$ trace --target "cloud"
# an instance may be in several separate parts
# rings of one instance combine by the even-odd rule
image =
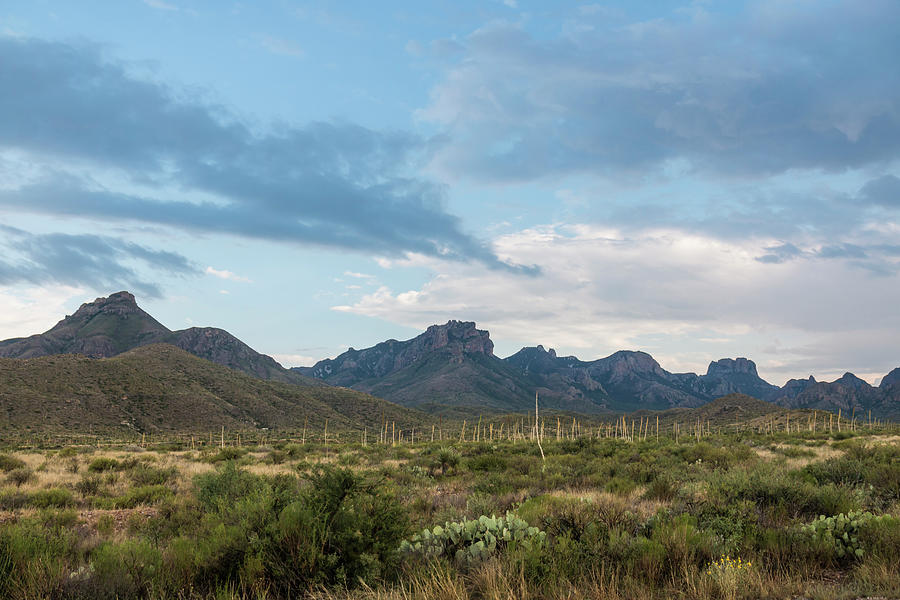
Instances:
[[[343,275],[359,279],[374,279],[375,277],[374,275],[356,272],[349,271],[345,271]]]
[[[707,7],[688,16],[678,13],[652,21],[638,22],[583,13],[578,17],[590,30],[550,38],[531,35],[518,25],[497,22],[474,32],[464,41],[465,55],[432,91],[431,102],[418,116],[445,129],[451,142],[437,151],[433,165],[450,176],[486,181],[526,181],[583,172],[608,177],[661,171],[671,160],[683,160],[696,172],[723,176],[772,175],[799,168],[838,171],[883,163],[900,158],[900,79],[889,56],[900,55],[900,41],[894,29],[900,13],[898,3],[838,1],[826,4],[749,2],[737,7]]]
[[[418,289],[396,290],[383,286],[352,304],[334,306],[334,310],[373,317],[419,329],[451,319],[473,320],[490,331],[501,352],[511,353],[519,348],[511,344],[541,344],[585,358],[603,357],[619,349],[643,349],[651,352],[666,368],[703,371],[708,361],[726,356],[749,356],[759,362],[761,370],[786,376],[801,376],[814,366],[820,374],[846,369],[886,370],[897,360],[895,340],[877,332],[894,332],[900,325],[900,316],[894,308],[900,300],[896,277],[877,277],[842,260],[795,260],[772,264],[758,261],[760,242],[729,241],[662,228],[636,235],[597,226],[547,226],[505,235],[497,241],[498,252],[508,260],[540,265],[541,275],[531,278],[513,277],[504,273],[488,273],[466,264],[445,265],[439,274]],[[414,266],[434,266],[431,257],[416,257]],[[781,339],[781,352],[765,351]],[[862,354],[853,354],[868,343],[872,345]]]
[[[260,43],[265,49],[274,54],[296,58],[304,58],[306,54],[304,50],[297,44],[291,41],[267,35],[260,37]]]
[[[784,243],[777,246],[772,246],[765,248],[767,254],[755,258],[759,262],[774,264],[779,264],[799,257],[803,255],[802,251],[794,245],[789,243]]]
[[[896,208],[900,207],[900,178],[890,174],[869,181],[862,187],[859,193],[859,198],[863,203],[879,205]]]
[[[165,2],[161,0],[143,0],[144,4],[152,8],[160,10],[171,11],[177,11],[180,9],[178,7],[172,4]]]
[[[82,303],[87,291],[86,289],[53,283],[48,285],[37,286],[29,285],[5,287],[0,288],[0,340],[15,337],[24,337],[48,330],[64,315],[71,310],[70,300],[75,299]],[[3,262],[0,260],[0,272],[3,268]]]
[[[0,226],[0,245],[3,249],[3,256],[0,260],[0,285],[8,286],[23,283],[43,285],[52,282],[75,288],[86,285],[99,290],[129,289],[148,297],[161,298],[161,290],[157,284],[145,280],[137,271],[134,265],[141,264],[156,271],[172,275],[188,275],[197,273],[197,269],[183,256],[174,252],[151,249],[144,246],[110,237],[87,234],[75,235],[58,233],[34,234],[6,226]]]
[[[209,275],[222,279],[247,283],[252,281],[248,278],[239,276],[232,272],[227,270],[217,270],[211,266],[207,266],[204,272]]]
[[[0,204],[25,212],[66,215],[113,221],[140,221],[191,230],[355,250],[391,256],[417,252],[447,260],[476,261],[495,269],[529,270],[500,262],[489,245],[463,231],[458,218],[444,211],[444,187],[412,176],[428,142],[405,132],[378,132],[348,123],[313,123],[300,127],[281,127],[276,134],[253,130],[223,108],[205,103],[159,84],[135,79],[122,65],[105,60],[95,47],[0,37],[0,87],[17,93],[0,95],[0,146],[27,156],[42,173],[17,187],[0,190]]]

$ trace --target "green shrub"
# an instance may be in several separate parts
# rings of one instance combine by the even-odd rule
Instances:
[[[391,492],[382,485],[369,482],[345,468],[324,468],[313,473],[299,500],[286,505],[269,531],[269,541],[264,552],[264,565],[272,583],[283,591],[296,592],[315,584],[353,586],[362,581],[371,582],[395,571],[399,561],[398,547],[406,531],[406,512]]]
[[[82,496],[87,497],[96,495],[100,490],[102,486],[102,480],[100,476],[94,475],[85,475],[75,484],[75,488]]]
[[[16,457],[4,454],[0,454],[0,471],[8,472],[26,467],[26,463],[22,460]]]
[[[68,490],[61,488],[50,488],[52,489],[39,490],[32,493],[29,498],[29,503],[36,508],[61,508],[69,506],[74,503],[72,495]]]
[[[165,468],[157,468],[146,465],[140,465],[131,469],[128,474],[133,483],[138,486],[163,485],[172,482],[177,476],[178,472],[175,467]]]
[[[133,508],[140,505],[153,505],[173,496],[173,491],[164,485],[149,485],[130,488],[125,494],[114,499],[113,504],[115,508]]]
[[[7,481],[15,485],[17,488],[31,480],[34,479],[34,474],[30,469],[24,467],[20,468],[14,469],[7,474]]]
[[[261,488],[263,481],[259,477],[243,471],[236,466],[233,461],[228,461],[215,472],[200,475],[195,478],[196,496],[203,506],[210,510],[216,510],[223,509],[231,505],[239,499],[252,493]]]
[[[121,470],[121,463],[116,459],[104,457],[100,457],[91,461],[88,466],[88,471],[94,473],[117,470]]]
[[[246,449],[234,447],[226,447],[221,449],[215,454],[209,457],[207,461],[211,463],[215,463],[229,461],[233,461],[242,458],[248,453]]]
[[[477,472],[501,472],[507,469],[506,461],[502,458],[494,454],[483,454],[473,458],[468,461],[467,466],[470,471]]]

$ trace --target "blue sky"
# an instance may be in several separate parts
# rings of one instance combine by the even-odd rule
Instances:
[[[873,382],[900,363],[896,338],[900,322],[900,136],[899,5],[894,1],[624,2],[460,2],[408,3],[123,1],[81,3],[13,0],[0,6],[0,339],[43,331],[85,300],[128,288],[141,305],[172,329],[195,325],[221,326],[287,365],[303,364],[393,337],[401,340],[451,318],[475,321],[490,332],[501,357],[538,343],[590,360],[623,349],[645,349],[670,371],[703,371],[710,360],[744,355],[757,361],[761,375],[778,384],[791,377],[835,378],[849,370]]]

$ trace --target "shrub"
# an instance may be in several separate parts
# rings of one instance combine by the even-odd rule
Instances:
[[[75,489],[84,497],[96,495],[100,491],[102,484],[101,477],[96,475],[85,475],[75,485]]]
[[[146,465],[139,465],[130,470],[128,475],[134,484],[139,486],[162,485],[169,483],[177,477],[178,472],[175,467],[165,468],[157,468]]]
[[[34,473],[29,469],[24,467],[15,469],[9,472],[6,480],[15,485],[17,488],[31,480],[34,479]]]
[[[507,467],[506,461],[502,458],[493,454],[483,454],[473,458],[468,461],[468,470],[475,472],[503,472]]]
[[[241,497],[246,496],[259,489],[262,485],[262,480],[258,477],[240,470],[232,461],[228,461],[214,473],[202,474],[195,478],[196,494],[198,499],[204,507],[210,510],[216,510],[223,509],[231,505]]]
[[[26,467],[26,463],[22,460],[16,457],[4,454],[0,454],[0,471],[8,472]]]
[[[125,494],[114,499],[113,504],[115,508],[133,508],[140,505],[149,505],[156,504],[165,499],[173,496],[173,491],[167,487],[162,485],[149,485],[136,487],[129,489]]]
[[[233,461],[243,457],[248,453],[245,449],[234,447],[226,447],[221,449],[215,454],[206,459],[211,463],[215,463],[229,461]]]
[[[30,504],[37,508],[50,508],[52,507],[61,508],[69,506],[73,504],[72,494],[68,490],[61,488],[50,488],[52,489],[39,490],[32,493],[29,498]]]
[[[94,473],[117,470],[121,469],[121,463],[116,459],[104,457],[100,457],[91,461],[88,466],[88,471]]]
[[[274,584],[295,592],[315,584],[353,586],[362,581],[370,582],[394,570],[399,560],[398,547],[406,530],[407,514],[392,493],[380,484],[369,482],[347,469],[325,468],[313,473],[299,500],[288,504],[281,512],[270,530],[270,543],[266,546],[264,556],[265,568]]]

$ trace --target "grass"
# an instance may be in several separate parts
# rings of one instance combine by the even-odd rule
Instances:
[[[714,433],[699,441],[689,436],[629,442],[611,438],[544,440],[545,460],[529,440],[419,442],[400,445],[269,440],[264,446],[187,448],[169,441],[153,450],[132,446],[10,450],[1,456],[10,469],[0,481],[0,598],[253,598],[389,599],[398,598],[712,598],[809,597],[832,599],[863,596],[896,597],[900,571],[900,444],[889,433],[857,432],[850,437],[808,432],[768,435],[750,431]],[[541,544],[505,543],[473,551],[455,544],[476,559],[399,554],[400,542],[419,532],[509,511],[546,534]],[[863,556],[842,557],[802,528],[820,516],[859,510],[892,517],[858,529]],[[30,473],[20,481],[7,478],[14,472]]]

